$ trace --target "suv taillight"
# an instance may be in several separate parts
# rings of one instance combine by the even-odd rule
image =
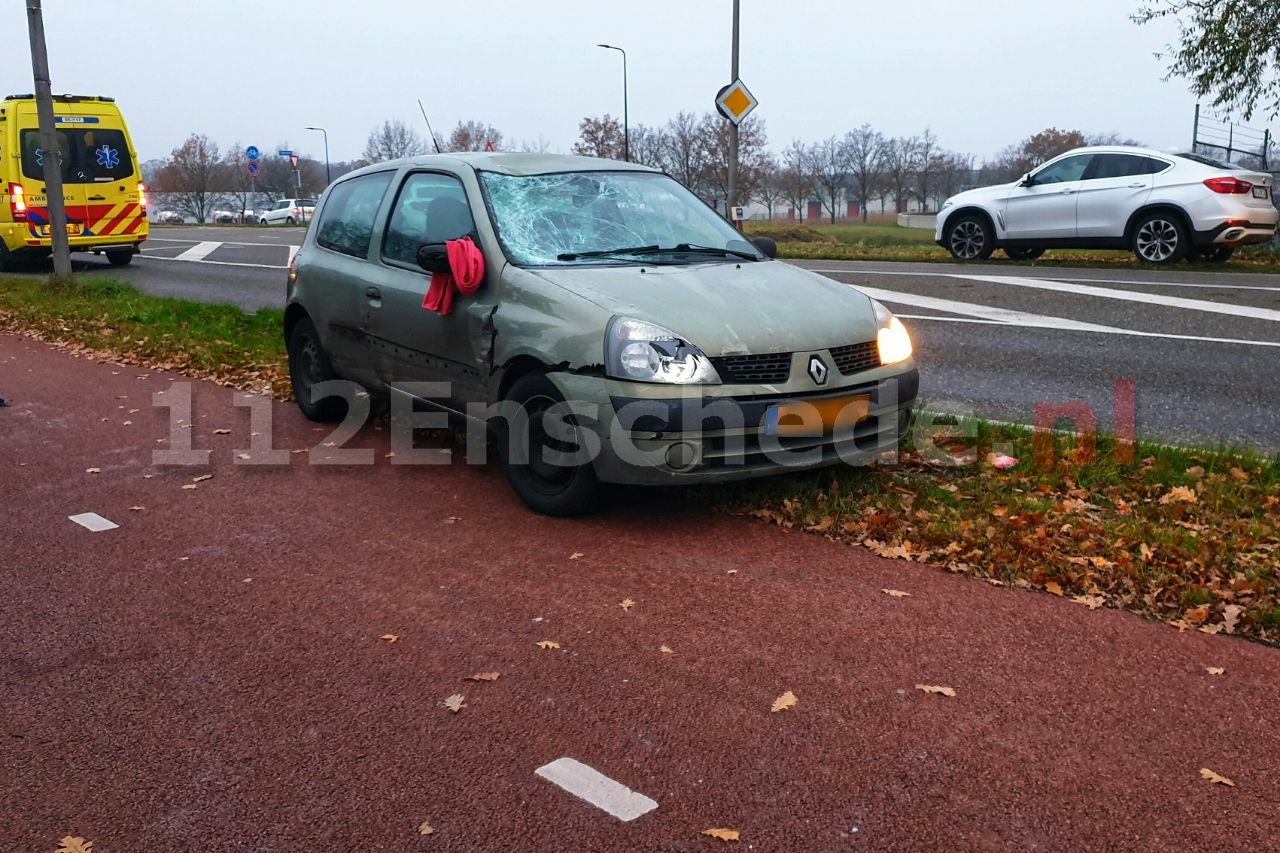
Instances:
[[[148,201],[147,198],[147,188],[144,182],[139,182],[137,186],[139,197],[139,203],[141,211],[145,216]]]
[[[9,183],[9,189],[12,218],[14,222],[24,222],[28,221],[27,206],[25,200],[25,192],[23,186],[17,183]]]
[[[1253,189],[1253,184],[1233,177],[1208,178],[1203,182],[1207,187],[1216,193],[1223,194],[1247,194]]]

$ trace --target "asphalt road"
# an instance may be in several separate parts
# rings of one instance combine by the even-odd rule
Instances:
[[[514,501],[495,466],[471,467],[438,442],[425,448],[449,465],[396,466],[385,433],[367,427],[348,446],[367,449],[370,465],[320,465],[341,449],[290,405],[265,401],[255,421],[228,388],[71,356],[20,338],[0,335],[0,381],[12,407],[0,409],[0,851],[52,851],[64,835],[91,839],[95,851],[610,851],[719,849],[703,830],[736,829],[741,850],[1265,850],[1280,837],[1280,785],[1273,748],[1280,739],[1280,651],[1222,636],[1186,633],[1113,610],[1092,610],[1046,594],[1004,589],[750,520],[714,515],[678,493],[639,494],[588,520],[534,517]],[[536,774],[567,756],[655,802],[656,808],[626,823]],[[164,464],[153,454],[187,444],[210,455],[193,466]],[[92,511],[118,526],[95,534],[68,519]],[[264,442],[285,453],[282,465],[264,465]],[[790,710],[770,709],[789,690],[798,700]],[[1201,768],[1232,780],[1234,788],[1204,780]],[[955,697],[927,694],[916,685],[953,688]],[[441,704],[454,693],[466,704],[455,714]],[[498,671],[496,682],[462,679]]]
[[[1280,357],[1280,276],[1180,271],[1056,270],[996,263],[980,265],[904,264],[816,261],[800,265],[867,290],[903,316],[914,336],[922,377],[922,395],[931,407],[967,412],[991,419],[1032,423],[1036,403],[1059,405],[1079,399],[1089,404],[1102,428],[1112,428],[1116,380],[1133,380],[1138,438],[1170,443],[1244,446],[1270,453],[1280,452],[1280,385],[1274,380]],[[283,303],[284,269],[305,232],[300,228],[154,227],[143,258],[117,274],[149,292],[233,303],[250,310]],[[89,261],[82,268],[109,270],[104,262]]]

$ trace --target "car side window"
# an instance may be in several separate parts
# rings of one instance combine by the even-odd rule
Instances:
[[[1143,174],[1158,174],[1166,169],[1170,167],[1170,163],[1149,157],[1144,157],[1146,170]]]
[[[475,234],[475,226],[462,183],[453,176],[437,173],[417,172],[409,175],[402,185],[393,207],[384,238],[382,254],[384,260],[417,267],[417,252],[422,245],[430,243],[442,243]]]
[[[385,171],[346,180],[333,186],[317,227],[316,243],[324,248],[363,259],[367,259],[376,215],[393,173]]]
[[[1060,160],[1034,174],[1034,184],[1038,185],[1077,181],[1081,180],[1094,154],[1082,154]]]
[[[1118,178],[1151,174],[1150,165],[1153,161],[1143,156],[1124,154],[1096,154],[1089,179],[1105,179]]]

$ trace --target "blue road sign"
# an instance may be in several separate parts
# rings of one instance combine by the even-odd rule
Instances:
[[[253,146],[251,145],[245,149],[245,155],[250,162],[260,160],[260,152],[257,146]]]
[[[286,158],[292,156],[293,153],[292,150],[285,149],[277,150],[277,154],[279,157]]]
[[[261,163],[257,160],[250,160],[247,164],[247,168],[248,174],[252,177],[256,177],[260,174],[261,168]]]

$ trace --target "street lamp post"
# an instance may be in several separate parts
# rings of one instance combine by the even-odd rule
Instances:
[[[597,46],[602,48],[619,51],[622,55],[623,63],[624,93],[624,160],[629,161],[629,137],[628,102],[627,63],[626,51],[622,48],[607,44],[598,44]]]
[[[331,178],[329,156],[329,151],[327,139],[327,132],[325,128],[319,127],[306,127],[305,129],[313,131],[318,131],[322,133],[324,138],[325,157],[326,169],[326,185],[331,182]]]

